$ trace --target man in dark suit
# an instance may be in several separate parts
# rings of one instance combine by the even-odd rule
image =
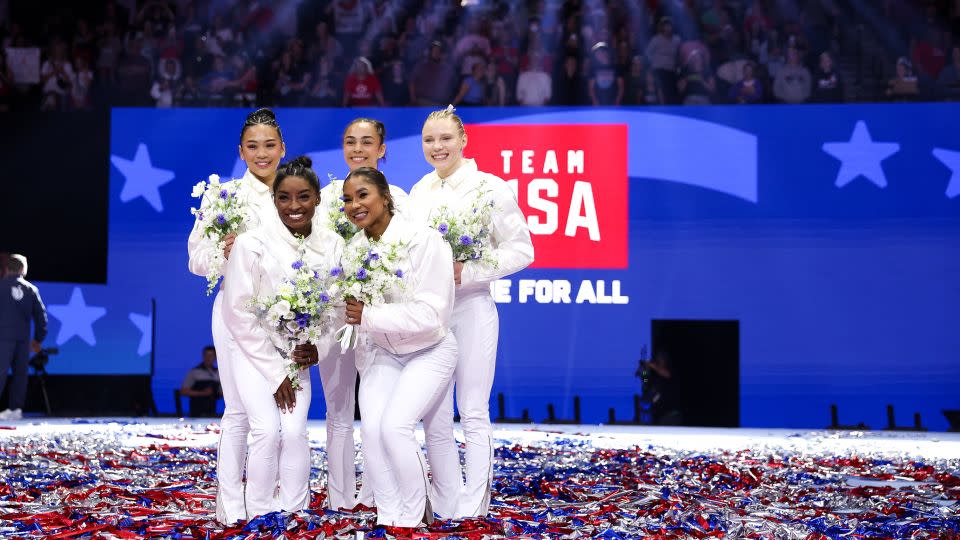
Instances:
[[[0,392],[5,388],[8,372],[13,368],[8,408],[0,413],[0,420],[18,420],[22,418],[22,411],[26,396],[28,377],[28,365],[30,349],[35,353],[40,351],[40,345],[47,333],[47,316],[45,307],[35,286],[28,282],[25,278],[27,271],[27,261],[25,256],[14,254],[7,260],[6,275],[0,281]],[[33,337],[31,340],[31,321],[33,321]]]

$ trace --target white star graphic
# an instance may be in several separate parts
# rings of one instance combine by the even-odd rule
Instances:
[[[163,212],[163,205],[158,188],[174,179],[173,171],[152,167],[149,154],[146,144],[140,143],[137,149],[133,160],[128,160],[115,155],[111,155],[111,163],[125,176],[125,182],[120,195],[121,201],[128,202],[138,197],[142,197],[158,212]]]
[[[960,152],[947,150],[940,148],[935,148],[931,153],[946,166],[951,169],[952,174],[945,192],[946,196],[951,199],[960,195]]]
[[[107,310],[103,307],[90,306],[86,305],[82,291],[79,287],[75,287],[68,303],[64,305],[48,305],[48,310],[61,324],[56,342],[59,347],[76,335],[91,346],[96,345],[96,339],[92,327],[93,323],[105,316]]]
[[[151,348],[152,330],[152,318],[150,314],[141,314],[130,312],[129,319],[138,329],[141,333],[141,339],[136,353],[140,356],[144,355],[150,352]]]
[[[841,188],[861,175],[881,188],[886,187],[887,181],[881,165],[882,161],[898,151],[901,146],[897,143],[872,141],[865,122],[861,120],[856,123],[851,139],[847,142],[828,142],[823,144],[822,150],[841,161],[841,166],[836,179],[836,186]]]

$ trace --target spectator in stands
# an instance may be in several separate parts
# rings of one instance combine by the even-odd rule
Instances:
[[[804,103],[811,95],[811,76],[809,70],[801,64],[799,51],[793,47],[789,47],[787,54],[787,63],[777,71],[773,85],[774,96],[783,103]]]
[[[571,55],[566,56],[553,77],[554,89],[552,93],[554,105],[572,106],[583,104],[585,91],[579,63],[577,56]]]
[[[906,57],[901,57],[897,60],[896,67],[896,74],[895,78],[889,81],[886,95],[891,99],[897,101],[907,101],[916,99],[919,95],[919,87],[918,80],[913,71],[913,67],[910,61]]]
[[[205,93],[209,102],[213,106],[223,106],[226,98],[227,93],[230,89],[228,85],[235,79],[235,75],[231,68],[227,65],[226,59],[222,56],[214,56],[212,68],[204,77],[200,79],[199,84],[201,91]]]
[[[245,107],[253,107],[256,102],[256,95],[258,88],[258,83],[256,69],[249,60],[245,53],[236,53],[230,58],[233,78],[224,85],[224,90],[233,96],[233,102]]]
[[[334,36],[330,34],[328,25],[325,21],[321,21],[316,24],[314,34],[310,42],[307,55],[311,58],[319,58],[326,55],[330,58],[337,58],[342,56],[343,48]]]
[[[343,52],[348,58],[353,56],[357,51],[357,44],[363,36],[363,31],[372,17],[371,5],[365,0],[334,0],[327,8],[327,13],[332,16],[333,28],[336,34],[336,38],[343,48]]]
[[[100,37],[98,42],[99,52],[97,58],[97,67],[101,81],[113,81],[116,69],[122,52],[123,44],[119,37],[116,34],[115,28],[113,23],[108,21],[100,29]]]
[[[467,24],[468,28],[462,37],[457,41],[453,54],[455,59],[460,59],[460,73],[465,76],[469,76],[473,71],[473,63],[490,57],[491,51],[490,39],[486,36],[479,18],[471,18]]]
[[[218,371],[215,364],[217,357],[215,347],[207,346],[202,349],[202,362],[187,372],[181,386],[180,395],[190,397],[190,417],[211,417],[216,416],[216,409],[217,401],[222,395]]]
[[[41,110],[64,110],[69,107],[71,93],[76,81],[73,66],[66,53],[66,44],[57,38],[52,44],[50,58],[43,62],[41,67],[40,78],[43,96]]]
[[[521,72],[518,78],[516,89],[516,99],[519,105],[534,106],[541,106],[547,104],[550,100],[552,96],[552,80],[550,74],[544,72],[542,58],[538,55],[532,55],[525,70]]]
[[[767,65],[769,58],[769,45],[768,31],[762,27],[759,23],[754,23],[751,27],[747,34],[747,41],[746,46],[749,53],[760,65]]]
[[[358,57],[354,62],[351,70],[348,74],[344,85],[343,106],[358,106],[385,105],[381,84],[373,69],[372,65],[366,57]]]
[[[150,95],[155,101],[155,106],[158,108],[170,108],[174,106],[174,101],[176,89],[168,79],[158,78],[154,82],[151,88]]]
[[[628,105],[661,105],[665,103],[663,94],[651,69],[646,66],[645,57],[641,55],[635,55],[631,64],[630,73],[627,83],[627,91],[624,103]]]
[[[591,102],[594,106],[605,105],[619,106],[622,102],[624,91],[624,83],[623,78],[615,69],[611,61],[609,48],[605,42],[599,42],[592,49],[592,55],[591,73],[587,83],[587,89]]]
[[[284,105],[300,105],[309,85],[311,75],[293,62],[293,55],[290,50],[286,50],[281,55],[280,61],[274,64],[275,84],[274,89],[278,102]]]
[[[954,45],[951,49],[951,63],[942,70],[938,79],[939,90],[946,99],[953,100],[960,100],[960,45]]]
[[[664,90],[664,96],[667,103],[677,103],[676,96],[677,80],[676,75],[678,50],[680,45],[680,38],[673,33],[673,23],[669,17],[662,17],[658,23],[656,35],[651,38],[646,48],[646,55],[656,76],[659,87]]]
[[[381,81],[385,100],[389,106],[402,107],[410,105],[409,86],[407,78],[405,66],[401,59],[397,58],[383,65]]]
[[[812,101],[822,103],[835,103],[843,101],[843,93],[842,80],[839,74],[834,69],[832,56],[829,52],[825,51],[819,56],[819,64],[815,74]]]
[[[912,62],[916,69],[916,73],[932,79],[936,80],[947,61],[945,49],[940,38],[941,34],[935,27],[925,28],[922,37],[914,41],[912,47],[911,56]]]
[[[80,18],[77,22],[75,33],[72,39],[72,55],[76,58],[83,57],[87,61],[88,67],[94,56],[94,52],[97,39],[86,18]]]
[[[487,82],[486,79],[486,67],[485,62],[481,61],[473,64],[471,74],[464,78],[457,93],[452,102],[455,105],[480,106],[485,105],[486,91]]]
[[[90,67],[88,56],[81,55],[76,57],[75,64],[76,68],[75,70],[76,74],[75,83],[72,88],[71,97],[72,107],[76,109],[88,109],[92,106],[91,94],[94,78],[94,74]]]
[[[451,100],[454,81],[454,71],[451,65],[445,60],[441,42],[435,41],[430,45],[429,56],[416,65],[410,80],[410,92],[411,102],[418,106],[426,106],[439,107],[446,106]]]
[[[678,92],[684,105],[704,105],[712,103],[713,96],[716,91],[716,82],[714,76],[709,72],[703,55],[695,50],[688,58],[677,84]]]
[[[731,87],[729,93],[729,98],[731,102],[739,104],[753,104],[762,102],[763,98],[763,87],[760,81],[755,78],[755,64],[748,62],[742,66],[742,79]]]
[[[503,106],[507,104],[507,88],[505,80],[498,72],[496,68],[493,64],[486,64],[486,77],[487,83],[485,94],[485,104],[488,106]]]
[[[322,55],[318,62],[318,66],[313,78],[314,81],[309,93],[308,102],[312,106],[333,107],[337,106],[341,103],[339,98],[340,78],[335,70],[333,61],[329,55]]]

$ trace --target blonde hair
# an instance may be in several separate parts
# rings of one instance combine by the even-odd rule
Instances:
[[[423,125],[432,120],[451,119],[456,124],[458,132],[461,137],[465,136],[465,131],[463,121],[456,113],[453,105],[449,105],[446,109],[433,111],[428,116]]]

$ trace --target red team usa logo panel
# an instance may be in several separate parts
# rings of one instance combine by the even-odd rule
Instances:
[[[467,125],[466,130],[469,138],[465,153],[476,160],[480,170],[495,174],[507,181],[516,194],[530,229],[535,249],[533,268],[628,268],[628,212],[627,125],[579,125]]]

